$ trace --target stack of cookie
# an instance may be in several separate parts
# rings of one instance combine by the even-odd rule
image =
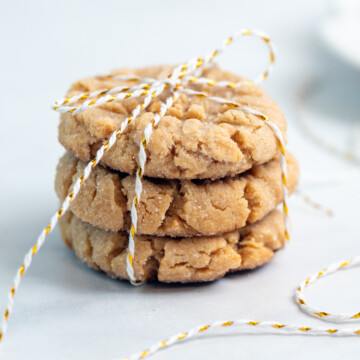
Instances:
[[[138,208],[138,220],[135,241],[134,273],[138,280],[158,279],[163,282],[186,282],[209,281],[222,277],[229,272],[254,268],[268,262],[285,241],[284,215],[276,208],[283,200],[281,173],[277,140],[271,128],[259,117],[211,101],[182,94],[155,129],[146,150],[147,154],[141,199]],[[129,229],[131,222],[130,212],[135,192],[135,175],[139,162],[138,155],[140,142],[145,128],[169,93],[165,93],[158,98],[131,123],[83,184],[78,195],[71,203],[71,211],[64,215],[60,224],[61,234],[66,244],[73,249],[79,258],[93,268],[105,271],[110,276],[128,280],[126,261]],[[62,114],[59,127],[59,140],[67,151],[58,164],[55,186],[58,197],[63,201],[86,165],[103,143],[143,99],[139,97],[111,103],[74,115],[70,113]],[[223,97],[266,114],[286,139],[286,120],[281,111],[262,89],[231,73],[213,67],[204,71],[203,76],[217,81],[226,80],[234,82],[244,81],[242,85],[234,88],[219,88],[214,86],[193,84],[192,88],[206,92],[210,95]],[[79,81],[72,86],[67,97],[131,83],[106,77],[96,77]],[[172,67],[163,66],[134,70],[124,69],[114,74],[134,74],[141,77],[164,78],[171,72]],[[299,172],[296,160],[289,152],[286,156],[288,171],[288,189],[291,194],[297,185]]]

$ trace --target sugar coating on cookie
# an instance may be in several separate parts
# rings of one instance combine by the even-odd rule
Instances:
[[[284,234],[284,219],[282,213],[277,210],[273,210],[262,220],[235,231],[216,236],[177,238],[149,236],[135,236],[135,248],[134,269],[136,278],[143,281],[156,279],[162,282],[200,282],[211,281],[223,277],[229,272],[255,268],[264,264],[272,259],[275,251],[283,247],[285,239]],[[73,249],[77,257],[91,267],[103,271],[113,278],[128,279],[126,268],[126,261],[128,238],[128,232],[113,232],[100,229],[82,221],[69,211],[61,220],[60,227],[62,238],[69,247]]]
[[[237,229],[260,219],[272,210],[283,200],[280,163],[278,159],[274,159],[265,164],[256,166],[244,174],[214,181],[202,180],[195,181],[187,180],[166,180],[143,178],[143,190],[138,211],[137,234],[180,236],[207,235],[219,234]],[[116,231],[121,230],[129,230],[131,203],[134,196],[135,178],[131,176],[98,166],[83,185],[77,197],[71,204],[71,208],[74,214],[82,220],[104,229]],[[86,164],[67,152],[61,159],[58,165],[55,187],[58,196],[62,202],[79,176],[80,176]],[[288,189],[290,193],[294,190],[298,182],[299,172],[297,161],[292,154],[288,153],[286,157],[288,169]]]
[[[273,132],[265,122],[257,116],[207,100],[182,94],[154,130],[150,142],[146,147],[147,157],[145,176],[173,179],[215,179],[244,172],[253,166],[264,163],[275,157],[278,152],[277,140]],[[136,106],[144,99],[140,97],[111,103],[74,115],[67,113],[61,115],[59,127],[59,140],[64,147],[83,160],[89,160],[110,134],[115,131]],[[138,156],[139,146],[145,126],[152,121],[154,115],[160,108],[160,102],[169,95],[169,88],[133,121],[119,138],[116,143],[104,156],[101,161],[104,165],[133,175],[139,164]],[[220,96],[266,114],[272,122],[278,126],[284,138],[286,137],[286,120],[280,109],[259,86],[244,81],[244,85],[233,89],[204,85],[188,85],[193,89],[207,92],[210,96]],[[133,85],[133,83],[101,77],[86,78],[73,84],[66,96],[70,97],[85,92],[125,85]],[[113,72],[116,74],[134,74],[142,77],[165,78],[173,68],[169,66],[158,66],[141,69],[125,69]],[[204,71],[203,76],[215,80],[228,80],[234,82],[246,80],[238,76],[215,67]]]

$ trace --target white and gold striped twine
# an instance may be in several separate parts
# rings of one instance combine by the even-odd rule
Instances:
[[[279,129],[265,114],[223,98],[210,96],[205,93],[184,88],[191,83],[196,83],[214,86],[234,88],[242,86],[244,82],[236,83],[225,81],[215,81],[200,77],[204,67],[212,62],[213,58],[223,52],[226,47],[240,37],[251,35],[262,39],[268,46],[270,53],[270,61],[268,69],[259,77],[255,79],[253,83],[259,83],[267,78],[273,67],[275,56],[274,47],[269,37],[261,31],[245,29],[238,32],[224,41],[220,47],[203,58],[196,58],[176,67],[167,79],[158,80],[147,78],[140,78],[136,76],[108,75],[108,77],[125,81],[139,81],[140,84],[130,87],[121,86],[78,95],[71,98],[62,99],[53,104],[52,109],[61,113],[67,112],[75,114],[100,106],[106,103],[135,97],[144,96],[142,103],[137,106],[121,125],[98,150],[95,157],[90,161],[57,212],[52,217],[49,224],[40,234],[35,244],[25,256],[23,263],[17,272],[8,297],[8,302],[3,317],[0,332],[0,344],[6,332],[9,318],[12,312],[14,303],[14,297],[23,276],[30,266],[33,258],[40,249],[49,233],[55,228],[59,218],[63,216],[78,193],[82,184],[89,176],[92,170],[100,161],[105,153],[115,144],[117,137],[121,135],[130,123],[135,120],[142,110],[147,108],[153,99],[161,94],[165,88],[171,88],[171,95],[161,104],[160,111],[156,113],[153,120],[144,130],[144,136],[139,145],[139,166],[136,173],[135,192],[131,210],[131,225],[129,233],[129,238],[127,262],[127,273],[132,284],[136,285],[140,283],[135,276],[133,267],[134,251],[134,240],[137,224],[137,208],[140,201],[142,189],[141,179],[144,173],[146,161],[146,147],[150,140],[153,128],[157,125],[182,92],[192,96],[197,96],[229,106],[259,117],[267,123],[273,131],[278,141],[280,152],[280,160],[282,172],[283,196],[283,207],[285,222],[285,237],[289,240],[287,177],[285,154],[285,144]],[[290,334],[335,335],[341,336],[360,335],[360,329],[313,328],[305,326],[282,324],[277,322],[248,320],[238,320],[218,321],[208,325],[202,325],[158,343],[148,349],[125,359],[142,359],[176,343],[216,328],[234,326],[254,326],[265,329],[280,329]],[[309,278],[302,283],[295,292],[296,299],[301,309],[308,314],[324,320],[343,322],[355,320],[360,318],[360,313],[350,314],[331,314],[320,310],[307,303],[304,294],[305,288],[319,278],[341,269],[352,267],[360,264],[360,257],[347,261],[342,261],[332,265]],[[70,106],[80,101],[83,102],[77,106]]]

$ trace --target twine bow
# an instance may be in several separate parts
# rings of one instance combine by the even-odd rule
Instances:
[[[159,80],[126,75],[107,75],[107,77],[124,81],[135,81],[139,83],[131,87],[122,86],[85,93],[69,98],[60,99],[51,106],[56,112],[77,114],[111,102],[143,96],[143,100],[111,135],[98,150],[95,157],[90,161],[57,212],[53,215],[48,226],[42,230],[34,246],[28,251],[21,266],[17,271],[4,314],[0,332],[0,344],[7,329],[8,321],[13,309],[14,297],[23,276],[30,266],[33,258],[40,249],[49,233],[55,228],[59,218],[63,216],[79,192],[81,185],[89,176],[92,170],[100,161],[104,155],[115,143],[117,139],[126,129],[129,124],[137,118],[139,114],[151,104],[152,100],[162,94],[165,89],[170,89],[170,94],[160,106],[160,111],[155,114],[153,120],[145,127],[144,136],[139,145],[139,166],[136,172],[135,193],[131,210],[131,225],[129,233],[127,264],[127,273],[132,284],[137,285],[141,283],[136,279],[133,268],[134,250],[134,241],[137,225],[137,210],[141,198],[142,188],[141,180],[143,176],[147,157],[146,152],[146,147],[151,138],[152,131],[182,93],[192,96],[196,96],[228,106],[256,116],[263,120],[273,131],[278,141],[282,174],[283,202],[283,208],[285,223],[285,237],[289,239],[287,176],[285,156],[285,144],[280,130],[265,114],[222,97],[210,96],[203,92],[196,91],[187,87],[190,83],[227,88],[236,88],[244,85],[244,81],[236,83],[225,81],[215,81],[201,76],[206,66],[210,66],[214,58],[223,52],[227,46],[243,36],[254,36],[263,40],[268,46],[270,57],[269,68],[252,82],[257,84],[266,79],[272,70],[275,57],[274,47],[269,37],[261,31],[245,29],[226,39],[219,48],[201,58],[195,58],[175,68],[168,78]],[[331,329],[313,328],[296,325],[285,325],[277,322],[246,320],[238,320],[220,321],[194,328],[187,332],[175,335],[138,354],[134,354],[129,359],[141,359],[175,343],[217,327],[227,327],[232,325],[243,326],[254,326],[272,329],[282,329],[292,334],[300,333],[319,334],[360,335],[360,330],[354,329]],[[312,315],[325,319],[353,320],[360,318],[360,313],[355,314],[333,315],[319,310],[307,304],[304,299],[304,289],[319,277],[344,268],[360,264],[360,257],[350,261],[345,261],[335,264],[313,276],[300,285],[296,293],[297,302],[304,311]]]

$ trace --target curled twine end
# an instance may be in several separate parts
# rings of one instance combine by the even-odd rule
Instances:
[[[320,211],[324,213],[329,217],[333,217],[334,215],[334,211],[324,205],[314,201],[310,197],[299,190],[297,189],[295,192],[295,194],[299,196],[304,202],[307,205],[315,210]]]

